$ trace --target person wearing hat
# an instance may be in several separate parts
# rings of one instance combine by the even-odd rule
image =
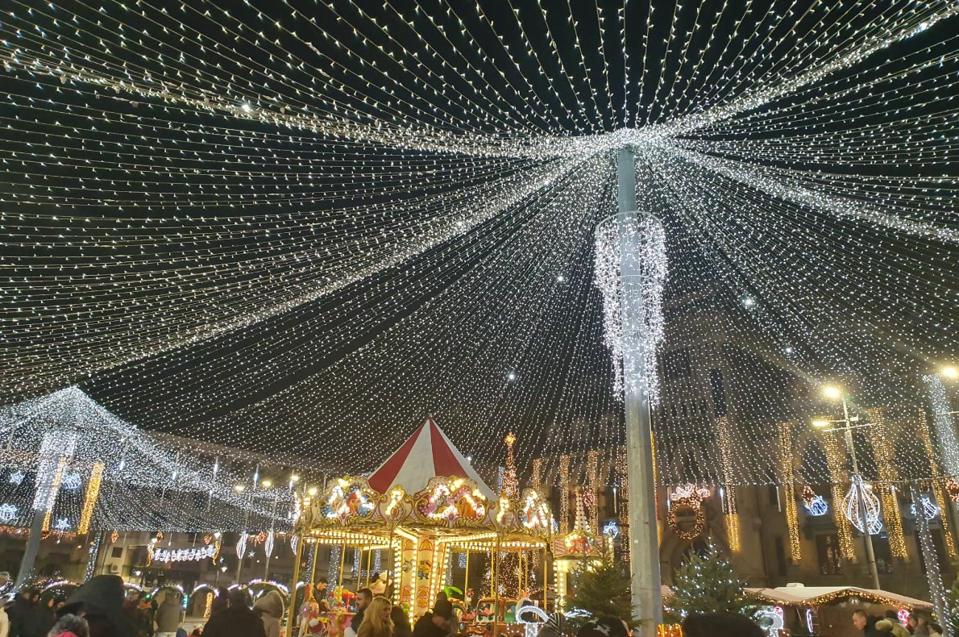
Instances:
[[[443,599],[439,599],[435,604],[431,612],[425,613],[416,623],[413,630],[413,637],[448,637],[453,617],[453,608],[451,603],[447,600]]]
[[[89,625],[89,637],[135,637],[135,630],[123,609],[124,597],[123,579],[115,575],[96,575],[73,593],[59,610],[60,617],[70,614],[84,618]]]

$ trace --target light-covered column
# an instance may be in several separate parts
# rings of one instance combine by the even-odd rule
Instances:
[[[596,248],[596,283],[603,291],[606,342],[612,353],[617,379],[617,390],[622,392],[626,432],[627,471],[629,486],[628,502],[631,587],[634,615],[642,621],[637,636],[650,637],[656,634],[657,626],[662,620],[662,604],[651,424],[651,407],[658,394],[656,352],[663,335],[662,292],[666,274],[665,236],[662,224],[648,212],[651,193],[644,192],[644,212],[637,211],[635,156],[630,149],[621,149],[617,157],[619,214],[603,222],[597,229]]]

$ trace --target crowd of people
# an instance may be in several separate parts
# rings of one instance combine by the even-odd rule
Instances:
[[[930,616],[921,612],[917,612],[910,614],[905,624],[900,623],[898,615],[895,611],[887,611],[884,616],[878,617],[868,614],[865,610],[857,609],[852,614],[852,625],[862,633],[864,637],[908,637],[912,636],[931,637],[941,637],[943,632],[942,627],[935,623]]]
[[[390,602],[388,589],[361,588],[355,595],[355,611],[347,626],[333,626],[322,584],[309,590],[290,631],[283,631],[285,598],[277,591],[269,591],[253,603],[245,588],[217,589],[206,624],[196,627],[189,636],[182,625],[184,614],[176,594],[165,594],[160,604],[145,594],[127,598],[122,579],[113,575],[94,576],[63,601],[28,588],[18,592],[6,612],[0,607],[0,637],[200,637],[311,637],[455,637],[460,629],[452,603],[441,592],[430,610],[420,617],[412,627],[403,608]],[[878,618],[859,608],[852,613],[852,625],[865,637],[941,637],[942,629],[926,614],[915,612],[902,624],[893,610]],[[684,637],[762,637],[765,631],[741,614],[705,614],[687,616],[682,625]],[[602,617],[586,623],[576,637],[630,637],[631,629],[622,619]],[[553,637],[548,623],[541,632],[542,637]]]

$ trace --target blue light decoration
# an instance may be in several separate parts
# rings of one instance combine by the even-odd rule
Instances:
[[[620,528],[618,522],[614,520],[608,520],[604,525],[602,530],[602,534],[607,537],[611,539],[616,539],[620,534]]]
[[[809,514],[809,515],[817,517],[823,516],[827,514],[829,510],[828,504],[821,495],[815,495],[807,501],[804,502],[804,507]]]

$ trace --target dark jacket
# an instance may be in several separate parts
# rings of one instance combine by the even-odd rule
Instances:
[[[24,593],[17,593],[12,605],[7,611],[10,623],[10,637],[23,637],[34,607],[33,602],[27,600]]]
[[[432,620],[433,616],[433,612],[426,612],[416,623],[413,630],[413,637],[447,637],[449,632],[435,625]]]
[[[407,616],[403,608],[398,605],[394,605],[391,610],[390,616],[394,626],[394,637],[412,637],[412,630]]]
[[[21,637],[45,637],[57,620],[56,614],[50,605],[50,601],[45,599],[33,606],[24,623],[21,633]]]
[[[354,615],[351,620],[351,627],[354,633],[358,633],[359,627],[361,625],[364,614],[365,608],[357,611]]]
[[[123,609],[124,597],[123,581],[120,577],[113,575],[96,575],[74,592],[59,611],[59,615],[83,613],[89,624],[91,637],[134,637],[135,631]]]
[[[264,626],[258,615],[248,608],[240,606],[232,606],[210,618],[203,630],[203,637],[266,637]]]
[[[887,633],[880,632],[876,627],[876,623],[879,619],[871,615],[867,617],[866,626],[863,630],[864,637],[888,637]]]

